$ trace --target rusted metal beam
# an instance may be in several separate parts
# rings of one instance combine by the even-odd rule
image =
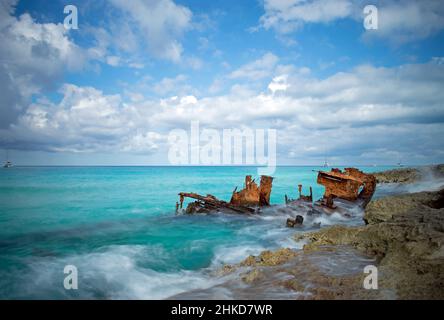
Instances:
[[[194,193],[187,193],[181,192],[180,194],[179,192],[180,199],[189,198],[195,199],[201,202],[205,205],[211,206],[215,209],[228,209],[241,213],[255,213],[255,209],[244,206],[239,205],[233,205],[224,201],[220,200],[215,197],[211,195],[204,196]]]

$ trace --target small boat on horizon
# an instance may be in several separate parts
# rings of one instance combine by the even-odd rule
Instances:
[[[13,166],[12,162],[10,161],[9,160],[9,152],[7,149],[6,156],[6,161],[3,166],[3,168],[9,168]]]
[[[13,166],[12,162],[10,161],[6,161],[3,166],[3,168],[9,168]]]
[[[326,161],[328,160],[325,160],[323,166],[324,167],[329,167],[330,166],[328,162]]]

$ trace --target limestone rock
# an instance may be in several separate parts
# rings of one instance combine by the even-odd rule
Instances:
[[[254,269],[244,274],[243,275],[241,278],[245,283],[252,283],[257,281],[263,278],[264,277],[263,273],[259,270],[258,269]]]
[[[373,173],[378,183],[411,183],[415,182],[420,179],[420,174],[418,170],[413,168],[406,168],[404,169],[397,169],[380,172]]]
[[[378,258],[380,273],[384,276],[381,283],[387,288],[395,289],[399,298],[404,299],[444,299],[444,190],[434,192],[422,192],[398,196],[393,196],[371,201],[365,212],[365,218],[368,223],[367,226],[350,228],[343,226],[335,226],[297,237],[309,239],[310,243],[304,246],[304,251],[312,251],[326,245],[351,245],[361,251]]]
[[[411,194],[406,194],[388,197],[375,200],[370,202],[365,210],[364,221],[368,224],[373,224],[388,221],[392,219],[396,216],[400,216],[412,212],[409,216],[417,215],[418,213],[426,211],[431,208],[436,208],[443,207],[443,190],[439,192],[423,192]]]
[[[296,252],[288,248],[282,248],[275,251],[268,250],[261,252],[259,256],[255,257],[256,256],[250,256],[239,264],[242,266],[272,266],[279,265],[285,263],[296,256],[297,254]]]

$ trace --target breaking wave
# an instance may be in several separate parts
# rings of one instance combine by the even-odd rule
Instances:
[[[194,240],[188,244],[188,250],[194,254],[208,250],[212,250],[211,258],[207,266],[193,270],[184,268],[178,261],[177,256],[179,252],[168,249],[161,245],[116,245],[106,246],[89,253],[63,256],[35,256],[27,263],[28,269],[15,283],[14,298],[65,299],[165,299],[180,295],[193,298],[185,293],[211,289],[211,296],[230,298],[232,293],[221,285],[230,280],[229,277],[215,276],[215,271],[219,270],[223,265],[239,263],[249,255],[256,255],[265,250],[283,247],[301,249],[304,243],[293,240],[294,233],[313,230],[312,223],[319,223],[323,226],[345,222],[346,218],[335,214],[328,216],[310,216],[301,211],[289,211],[283,206],[273,206],[263,212],[262,216],[234,218],[241,226],[233,233],[233,239],[224,244],[219,244],[212,248],[208,248],[209,240]],[[63,270],[65,265],[77,266],[79,278],[79,290],[65,290],[62,285],[64,277]],[[299,230],[285,227],[286,218],[301,213],[306,220],[306,226]],[[230,217],[221,216],[205,217],[216,223],[227,223]]]
[[[217,284],[222,280],[212,276],[208,270],[197,271],[181,270],[162,272],[153,270],[142,265],[147,263],[147,258],[165,262],[165,251],[158,248],[149,248],[139,245],[122,245],[104,248],[101,252],[79,255],[75,255],[57,259],[41,259],[30,264],[31,271],[22,278],[18,290],[21,294],[17,298],[21,295],[32,298],[63,299],[83,298],[102,299],[164,299],[177,294],[199,288],[203,289]],[[77,267],[79,278],[79,290],[65,290],[61,284],[64,276],[61,271],[65,265],[73,265]]]
[[[380,197],[388,195],[393,195],[407,193],[413,193],[425,191],[438,191],[444,187],[444,178],[442,174],[438,174],[433,168],[428,166],[416,168],[419,170],[421,178],[417,181],[413,183],[405,184],[390,183],[378,185],[376,192],[376,197]]]
[[[245,294],[245,288],[236,282],[235,275],[223,276],[215,272],[226,264],[237,264],[250,255],[256,255],[265,250],[271,250],[283,247],[295,249],[301,249],[306,242],[294,240],[294,234],[312,231],[331,225],[363,225],[363,210],[356,206],[347,208],[347,216],[336,212],[329,215],[314,214],[303,208],[280,205],[275,205],[263,210],[261,214],[256,216],[238,216],[221,214],[195,217],[187,217],[163,216],[162,220],[157,221],[156,228],[160,226],[163,230],[150,229],[150,222],[141,224],[143,237],[157,238],[160,233],[163,238],[176,231],[168,240],[179,242],[177,246],[168,245],[161,242],[157,243],[118,244],[98,246],[94,249],[85,248],[84,254],[67,253],[35,254],[23,261],[26,268],[22,272],[10,271],[14,276],[13,280],[1,280],[0,285],[7,287],[8,298],[69,299],[165,299],[173,297],[194,298],[215,298],[228,299],[240,297]],[[432,172],[425,171],[422,181],[408,185],[379,185],[377,197],[400,192],[412,192],[437,189],[444,185],[444,179],[435,177]],[[65,265],[76,265],[79,276],[79,290],[64,290],[63,285],[63,269]],[[345,253],[335,260],[319,258],[318,266],[332,272],[343,269],[348,259],[355,259],[352,253]],[[305,223],[299,228],[285,228],[287,218],[302,215]],[[267,298],[276,298],[289,297],[287,292],[267,288]],[[139,232],[138,223],[124,225],[119,231],[135,233]],[[75,235],[85,238],[98,233],[97,229],[89,230],[82,229],[84,233],[74,232]],[[45,236],[45,240],[55,239],[60,242],[67,241],[72,234],[65,237],[50,234]],[[112,235],[120,225],[100,231]],[[191,261],[201,259],[199,263],[195,264],[182,262],[185,258]],[[198,234],[191,240],[187,240],[192,231]],[[363,260],[354,266],[357,268],[369,261]],[[26,247],[31,244],[28,240],[20,245]],[[199,234],[208,230],[207,235]],[[245,298],[254,298],[253,291],[251,296]],[[181,255],[188,256],[180,260]],[[270,284],[264,283],[264,288]]]

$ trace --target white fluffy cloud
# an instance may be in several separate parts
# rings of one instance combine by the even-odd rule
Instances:
[[[221,129],[226,128],[241,128],[246,125],[253,128],[278,128],[278,160],[300,162],[321,161],[327,154],[332,161],[367,163],[380,162],[393,163],[402,158],[414,162],[439,161],[442,157],[444,126],[443,100],[444,65],[432,62],[389,68],[378,68],[368,65],[360,66],[349,72],[341,72],[324,79],[315,78],[308,72],[271,75],[268,89],[263,92],[233,92],[221,96],[197,98],[191,95],[174,96],[170,98],[141,100],[125,102],[120,95],[106,95],[96,89],[65,85],[61,91],[63,98],[57,105],[44,101],[32,105],[8,134],[15,139],[16,144],[28,149],[32,144],[36,148],[59,151],[118,151],[150,153],[163,151],[166,160],[165,141],[169,131],[176,128],[189,129],[191,120],[199,120],[202,127]]]
[[[191,120],[199,120],[203,126],[215,128],[224,128],[248,126],[262,128],[278,128],[279,159],[293,159],[302,163],[308,159],[322,159],[326,155],[330,156],[332,161],[370,163],[377,162],[394,163],[401,158],[413,162],[438,161],[442,156],[439,151],[443,149],[444,144],[438,137],[444,134],[444,111],[441,104],[444,99],[442,88],[444,81],[444,66],[433,63],[428,63],[388,68],[378,68],[368,65],[360,66],[349,72],[341,72],[325,79],[319,79],[311,76],[309,72],[297,72],[286,75],[276,75],[270,82],[268,92],[241,95],[233,93],[216,97],[201,98],[192,104],[186,105],[176,102],[166,101],[153,116],[154,121],[184,128],[188,127]],[[224,119],[222,126],[220,119]]]
[[[444,29],[444,3],[440,0],[423,0],[419,1],[411,0],[396,1],[388,0],[381,0],[374,4],[378,9],[378,29],[367,31],[363,30],[365,38],[376,38],[387,39],[398,44],[425,38]],[[273,29],[280,35],[289,34],[299,29],[308,23],[327,23],[337,20],[347,18],[363,21],[363,10],[366,5],[373,4],[363,0],[264,0],[264,7],[265,13],[260,19],[260,25],[266,29]]]
[[[2,111],[0,127],[6,127],[15,120],[29,102],[32,95],[53,88],[62,75],[64,70],[79,70],[85,62],[84,52],[74,43],[70,40],[65,29],[61,23],[36,23],[29,14],[24,14],[17,18],[12,16],[16,1],[6,0],[1,0],[0,5],[0,58],[0,104]]]
[[[383,1],[378,9],[379,15],[378,28],[377,32],[367,32],[365,37],[385,38],[389,39],[393,42],[399,44],[425,38],[438,32],[444,29],[444,3],[440,0],[423,0],[421,1]]]
[[[85,27],[84,31],[93,35],[95,42],[92,47],[84,48],[77,45],[69,36],[69,31],[65,29],[62,23],[38,23],[27,12],[17,17],[14,16],[17,0],[0,0],[0,71],[0,105],[2,113],[0,120],[0,128],[6,128],[16,121],[30,103],[32,98],[58,88],[64,74],[68,71],[82,71],[90,60],[102,61],[112,66],[127,64],[134,68],[144,67],[139,63],[135,62],[120,55],[121,51],[137,51],[139,46],[135,40],[134,27],[143,35],[150,53],[155,56],[175,61],[181,58],[182,47],[179,40],[184,31],[190,27],[192,12],[183,6],[177,5],[172,0],[140,1],[124,1],[114,0],[113,4],[127,14],[128,20],[120,19],[118,27],[112,23],[108,29]],[[202,67],[202,62],[196,58],[190,58],[189,62],[195,68]],[[154,91],[162,93],[169,91],[168,86],[155,87]]]
[[[430,63],[406,65],[388,68],[365,65],[321,79],[313,76],[308,68],[279,64],[279,57],[270,52],[224,75],[217,75],[210,90],[214,94],[224,91],[220,88],[229,83],[231,90],[223,95],[203,96],[190,84],[194,79],[181,74],[164,78],[156,82],[148,76],[140,87],[135,83],[129,85],[122,95],[105,93],[95,88],[68,84],[62,85],[59,91],[62,98],[57,101],[43,98],[46,92],[58,88],[65,70],[80,70],[88,59],[96,59],[115,66],[129,62],[109,49],[113,41],[106,30],[95,29],[97,42],[93,48],[85,49],[77,46],[60,23],[37,23],[28,13],[17,17],[13,16],[14,1],[0,0],[0,42],[0,61],[0,106],[3,110],[0,125],[0,144],[18,149],[78,152],[100,152],[163,153],[166,162],[165,138],[170,130],[177,128],[188,129],[192,120],[199,120],[202,126],[213,128],[240,128],[246,125],[255,128],[278,128],[278,159],[305,162],[318,160],[329,154],[336,162],[369,161],[395,162],[401,158],[421,162],[441,160],[443,156],[444,112],[442,104],[444,100],[444,66],[442,57],[434,57]],[[125,12],[131,18],[121,27],[128,32],[128,42],[119,49],[131,51],[140,44],[133,42],[134,28],[144,35],[150,55],[174,61],[182,58],[181,36],[190,25],[192,11],[169,0],[161,0],[145,2],[113,0],[113,4]],[[400,41],[408,41],[430,35],[443,27],[436,15],[443,10],[437,1],[398,2],[391,5],[381,1],[379,36],[389,38],[395,35],[407,35]],[[322,23],[355,15],[355,10],[343,0],[338,7],[328,9],[332,2],[284,0],[265,1],[267,13],[262,20],[263,25],[283,33],[295,30],[301,23]],[[190,59],[196,68],[202,67],[201,61]],[[152,93],[161,98],[145,98]],[[39,98],[31,104],[31,96]],[[314,10],[323,4],[323,9]]]
[[[268,86],[268,89],[272,92],[273,96],[276,92],[282,91],[286,92],[289,87],[288,83],[287,82],[288,75],[286,74],[279,76],[273,78],[271,82]]]
[[[264,78],[270,76],[279,59],[277,56],[271,53],[266,53],[260,58],[243,66],[232,72],[228,77],[232,79],[243,78],[252,80],[256,80]]]
[[[324,23],[347,17],[352,13],[352,4],[350,0],[315,0],[311,1],[299,0],[265,0],[264,3],[265,14],[260,18],[260,22],[263,27],[267,29],[273,28],[280,33],[289,33],[294,31],[301,27],[305,23]]]
[[[181,59],[183,48],[180,42],[181,37],[185,31],[191,28],[192,12],[187,7],[175,4],[172,0],[153,0],[149,1],[135,0],[128,1],[126,0],[111,0],[113,5],[127,13],[130,19],[136,26],[138,31],[145,40],[148,50],[153,56],[177,62]]]
[[[11,126],[10,130],[4,133],[4,137],[8,137],[15,140],[15,146],[27,149],[54,151],[84,152],[107,151],[151,152],[157,149],[157,142],[163,139],[162,135],[149,130],[150,124],[150,113],[149,106],[137,110],[134,105],[125,104],[120,95],[106,95],[102,92],[92,87],[80,87],[73,85],[64,85],[60,91],[64,98],[57,104],[46,101],[42,101],[30,105],[25,114],[20,117],[18,123]]]
[[[180,74],[173,78],[166,77],[160,80],[159,82],[152,85],[152,91],[160,96],[164,96],[168,94],[173,94],[180,95],[189,94],[193,90],[191,86],[187,83],[188,77],[182,74]]]

